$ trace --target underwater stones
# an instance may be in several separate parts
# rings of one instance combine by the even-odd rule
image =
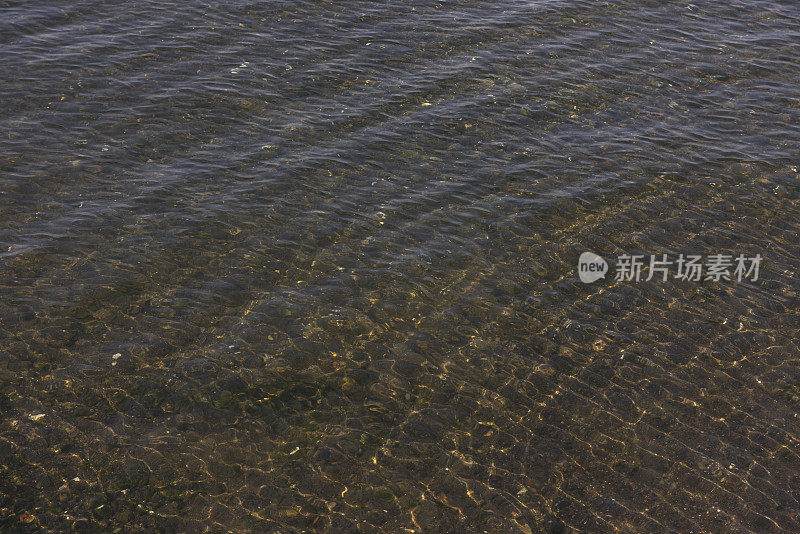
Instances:
[[[182,358],[178,360],[173,364],[173,368],[177,371],[186,373],[192,375],[206,375],[214,370],[219,366],[212,360],[205,357],[196,357],[194,358]]]
[[[359,391],[359,387],[357,382],[354,378],[350,377],[345,377],[342,382],[341,388],[344,393],[348,395],[352,395]]]
[[[290,368],[290,364],[286,359],[278,357],[266,357],[265,365],[265,369],[272,371],[278,372]]]
[[[423,367],[415,363],[403,360],[398,360],[393,363],[393,368],[397,373],[406,378],[414,378],[419,376],[423,371]]]
[[[265,359],[264,355],[251,353],[245,356],[243,360],[243,364],[246,368],[251,369],[259,369],[264,367],[265,363]]]
[[[291,367],[296,370],[303,369],[309,364],[310,360],[308,354],[304,352],[297,349],[292,348],[285,351],[282,355],[285,360],[289,365]]]
[[[443,428],[442,422],[429,416],[419,415],[408,421],[403,427],[404,433],[413,440],[430,441],[434,440],[441,432]]]
[[[32,321],[36,318],[36,314],[34,310],[28,307],[23,307],[18,311],[18,316],[21,321],[26,322]]]
[[[111,358],[111,366],[115,368],[117,371],[124,372],[132,372],[136,371],[137,367],[136,361],[134,359],[130,354],[126,354],[116,353]]]
[[[559,519],[555,517],[550,517],[546,522],[546,530],[547,534],[568,534],[569,531],[567,526]]]
[[[225,389],[229,391],[234,394],[239,394],[243,393],[248,390],[248,384],[240,376],[236,375],[231,375],[220,383],[221,388]]]
[[[352,378],[359,386],[366,386],[370,384],[378,379],[378,373],[372,370],[366,369],[354,369],[348,372],[348,377]]]

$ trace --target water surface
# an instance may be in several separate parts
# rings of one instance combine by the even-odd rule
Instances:
[[[798,306],[800,255],[800,7],[791,0],[690,1],[385,1],[52,1],[0,1],[0,524],[4,530],[164,532],[795,532],[800,530],[800,325]],[[756,282],[600,282],[584,286],[575,273],[576,258],[587,249],[610,259],[622,254],[762,254],[765,263]]]

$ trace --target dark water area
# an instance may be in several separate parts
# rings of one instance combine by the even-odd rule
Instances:
[[[59,1],[0,1],[0,530],[7,532],[552,532],[800,532],[800,16],[800,4],[787,0],[692,2],[674,0],[377,2],[357,1]],[[591,285],[580,282],[575,262],[587,250],[612,260],[623,254],[762,255],[758,280],[616,280],[612,273]]]

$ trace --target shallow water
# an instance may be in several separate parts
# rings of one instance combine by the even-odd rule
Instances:
[[[530,1],[524,2],[114,1],[0,2],[0,527],[6,530],[337,532],[791,532],[800,530],[800,320],[798,313],[800,254],[800,7],[792,1]],[[622,254],[759,254],[765,258],[758,281],[615,281],[613,275],[588,286],[577,280],[576,258],[587,249],[610,259]]]

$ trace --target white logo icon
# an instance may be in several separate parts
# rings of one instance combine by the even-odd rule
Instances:
[[[605,276],[608,271],[608,264],[603,258],[591,252],[583,252],[579,258],[578,263],[578,272],[580,280],[584,283],[592,283]]]

